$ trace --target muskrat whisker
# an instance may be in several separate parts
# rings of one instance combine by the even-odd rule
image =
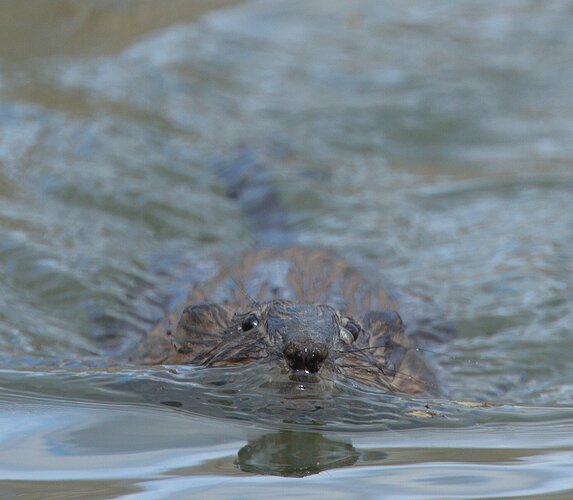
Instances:
[[[241,284],[239,282],[235,277],[231,276],[231,279],[234,284],[237,288],[247,299],[250,307],[255,307],[258,303],[247,291],[245,287]]]
[[[372,372],[370,373],[375,373],[380,370],[377,370],[372,367],[366,367],[354,364],[337,364],[336,367],[344,369],[345,368],[355,369],[359,369],[363,371]]]
[[[264,356],[230,356],[223,359],[213,359],[207,362],[203,363],[204,366],[211,366],[209,367],[218,366],[229,366],[233,364],[238,364],[250,361],[258,361],[264,358]]]
[[[220,342],[212,348],[206,353],[208,357],[206,361],[210,360],[215,359],[219,356],[228,354],[238,347],[233,344],[229,345],[224,342]]]
[[[262,356],[245,356],[231,357],[225,360],[225,362],[234,363],[239,363],[247,361],[256,361],[264,358],[265,356],[260,355]]]
[[[361,352],[372,351],[378,349],[383,349],[388,347],[383,345],[379,345],[377,346],[369,346],[360,348],[350,349],[334,349],[333,352],[340,354],[353,354]],[[450,355],[440,351],[419,347],[411,347],[407,348],[403,348],[408,351],[422,352],[445,357],[453,360],[457,360],[460,358],[458,356]]]
[[[396,372],[395,370],[392,372],[387,371],[387,367],[384,366],[380,363],[375,360],[366,359],[363,361],[367,361],[373,366],[364,366],[358,363],[348,364],[338,364],[335,366],[342,368],[358,369],[372,373],[381,373],[385,376],[395,376]]]
[[[254,348],[255,352],[258,345],[258,337],[254,335],[243,337],[247,341],[237,345],[238,344],[224,345],[226,343],[223,341],[219,343],[211,349],[209,351],[206,358],[203,362],[206,364],[211,364],[218,361],[222,357],[229,355],[234,351],[238,349],[245,351],[249,351],[250,349]],[[221,350],[221,345],[223,347]]]
[[[227,346],[221,350],[219,350],[222,346],[226,344],[225,340],[222,340],[217,343],[210,349],[207,352],[203,353],[203,363],[207,364],[209,363],[218,356],[229,351],[233,346]]]
[[[435,351],[430,349],[419,347],[413,347],[409,349],[419,352],[427,353],[435,355],[446,358],[452,361],[459,361],[461,357],[459,356],[448,354],[444,352],[439,351]]]
[[[339,354],[352,354],[367,351],[383,348],[385,348],[385,346],[369,346],[365,347],[350,349],[338,349],[332,350],[335,352]]]
[[[342,368],[342,370],[337,370],[339,374],[340,374],[351,379],[355,379],[367,386],[372,386],[369,382],[375,376],[378,384],[393,392],[399,392],[398,388],[390,381],[390,378],[387,374],[380,370],[376,370],[371,367],[352,365],[341,365],[337,368]],[[344,368],[352,370],[352,377],[348,377],[348,375],[345,371]]]
[[[439,383],[431,383],[422,379],[409,374],[405,374],[395,369],[391,371],[387,371],[386,368],[381,366],[377,362],[376,370],[371,367],[367,367],[359,365],[349,364],[338,364],[336,368],[349,369],[356,371],[359,370],[371,374],[380,374],[385,378],[389,378],[402,380],[406,380],[431,387],[435,389],[439,388]],[[400,392],[390,380],[384,380],[385,385],[393,391]]]
[[[337,353],[341,354],[348,355],[351,360],[354,356],[354,358],[370,362],[373,359],[368,355],[370,354],[369,349],[356,349],[358,350],[350,351],[342,351]]]

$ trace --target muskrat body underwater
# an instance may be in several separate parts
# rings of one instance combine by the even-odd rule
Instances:
[[[166,322],[156,326],[146,337],[139,347],[138,357],[148,364],[192,364],[217,367],[254,363],[274,363],[293,380],[310,382],[324,378],[341,377],[387,391],[410,393],[438,393],[438,384],[433,370],[416,347],[428,339],[439,340],[451,335],[452,328],[438,307],[429,300],[397,289],[384,288],[368,273],[364,273],[329,251],[299,247],[283,248],[270,248],[248,252],[231,272],[222,272],[209,282],[190,290],[183,312],[169,314]]]

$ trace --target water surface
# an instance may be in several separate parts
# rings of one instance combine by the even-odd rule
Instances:
[[[53,0],[33,9],[24,2],[5,2],[1,18],[18,20],[18,31],[0,22],[0,398],[0,488],[9,494],[49,498],[163,498],[207,493],[214,497],[287,496],[377,497],[381,490],[394,497],[570,496],[573,492],[573,365],[571,359],[573,199],[573,64],[573,7],[570,2],[488,1],[441,2],[343,1],[192,2],[72,2]],[[458,326],[460,336],[431,357],[443,373],[448,393],[439,399],[397,397],[339,384],[326,391],[295,392],[260,383],[266,374],[256,370],[201,370],[188,367],[140,368],[113,354],[130,348],[190,279],[211,274],[217,261],[228,262],[253,245],[253,236],[239,209],[227,196],[212,166],[251,157],[266,165],[290,214],[289,222],[303,244],[324,246],[377,263],[388,279],[434,297]]]

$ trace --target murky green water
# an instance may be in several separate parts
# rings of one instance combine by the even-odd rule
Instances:
[[[571,360],[573,309],[573,64],[573,3],[565,1],[314,1],[247,2],[229,7],[222,1],[52,1],[41,3],[3,2],[0,11],[0,492],[34,498],[172,498],[207,494],[214,497],[403,497],[571,496],[573,492],[573,364]],[[442,371],[450,394],[439,401],[388,396],[340,386],[301,395],[263,384],[257,367],[247,370],[145,369],[115,362],[109,356],[136,343],[138,334],[161,315],[161,306],[191,273],[208,273],[211,259],[228,259],[254,244],[244,219],[209,167],[240,155],[253,155],[268,166],[291,213],[291,224],[305,244],[326,246],[378,262],[389,279],[435,297],[458,325],[460,337],[432,358]],[[492,406],[466,406],[459,401],[485,401]],[[121,332],[121,345],[107,335]]]

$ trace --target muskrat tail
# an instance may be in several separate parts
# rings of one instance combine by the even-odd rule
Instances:
[[[289,218],[275,185],[275,179],[265,164],[263,152],[256,149],[243,149],[214,163],[214,172],[226,185],[228,196],[235,200],[245,215],[256,241],[259,246],[285,246],[292,245],[296,240],[293,230],[289,227]]]

